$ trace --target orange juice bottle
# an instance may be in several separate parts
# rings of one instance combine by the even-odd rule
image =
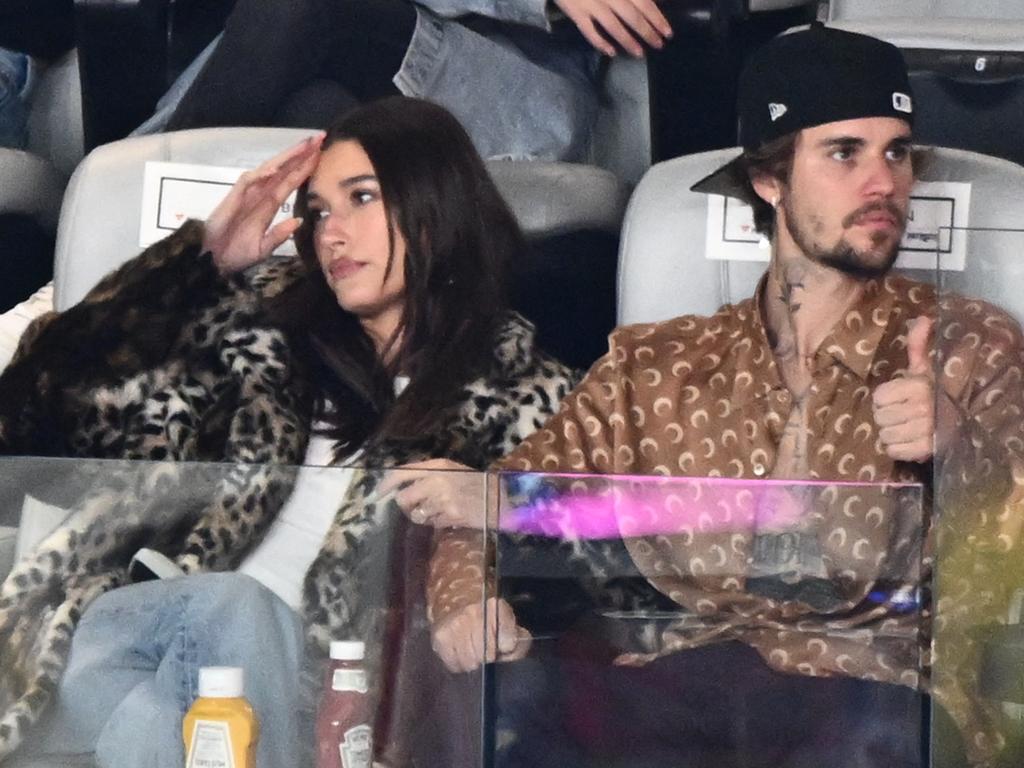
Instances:
[[[252,708],[244,696],[244,676],[241,667],[204,667],[199,670],[199,695],[183,720],[183,735],[186,753],[186,768],[255,768],[256,746],[259,734],[258,721]]]

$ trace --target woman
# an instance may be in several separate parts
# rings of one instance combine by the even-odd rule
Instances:
[[[262,313],[285,329],[311,389],[315,425],[306,456],[310,464],[324,458],[379,467],[440,455],[480,468],[509,450],[548,415],[571,384],[569,370],[532,348],[532,329],[521,317],[503,310],[503,276],[507,262],[523,249],[522,237],[464,130],[446,110],[423,101],[393,97],[350,112],[324,136],[310,139],[242,177],[204,226],[201,242],[222,277],[259,263],[293,233],[305,270],[297,277],[258,271],[248,282],[261,296]],[[199,575],[114,589],[87,608],[80,623],[53,710],[28,737],[24,752],[31,756],[92,752],[100,766],[181,766],[180,721],[194,694],[199,665],[232,664],[247,667],[247,695],[262,718],[261,765],[292,765],[310,744],[300,712],[313,686],[300,683],[303,657],[321,655],[328,640],[374,632],[375,594],[388,590],[373,581],[388,576],[363,567],[402,520],[377,490],[377,474],[355,470],[349,475],[344,500],[336,514],[317,473],[304,473],[267,536],[246,555],[237,574]],[[298,217],[266,229],[282,201],[312,173],[298,194]],[[191,553],[170,544],[163,549],[188,566]],[[303,653],[301,609],[312,655]],[[145,281],[131,265],[122,275]],[[328,513],[315,523],[317,506]],[[104,292],[118,290],[108,279]]]

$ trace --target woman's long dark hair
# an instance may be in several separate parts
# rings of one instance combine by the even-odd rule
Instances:
[[[526,251],[522,234],[461,124],[442,107],[414,98],[392,97],[355,108],[329,128],[322,149],[342,141],[358,141],[375,168],[388,221],[393,260],[396,228],[406,243],[404,308],[398,337],[385,366],[355,316],[341,308],[322,275],[314,249],[313,224],[306,205],[306,184],[298,191],[296,213],[304,222],[295,235],[296,246],[309,271],[305,278],[275,299],[270,309],[275,319],[293,330],[314,374],[318,393],[315,414],[328,425],[326,435],[337,441],[336,458],[345,458],[363,446],[386,441],[411,442],[438,429],[468,382],[485,372],[493,361],[494,338],[506,309],[505,278],[510,261]],[[411,379],[400,398],[393,395],[393,378],[400,373]]]

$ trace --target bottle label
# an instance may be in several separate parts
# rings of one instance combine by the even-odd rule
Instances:
[[[352,691],[360,693],[365,693],[368,691],[367,678],[365,671],[361,669],[338,669],[333,672],[332,683],[332,689],[336,691]]]
[[[186,768],[234,768],[234,763],[230,730],[226,722],[219,721],[197,720],[194,725],[191,742],[186,760]]]
[[[339,745],[342,768],[371,768],[373,755],[372,742],[372,730],[369,725],[363,724],[352,728],[346,731]]]

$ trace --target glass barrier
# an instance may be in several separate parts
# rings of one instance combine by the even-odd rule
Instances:
[[[932,743],[937,765],[953,764],[943,756],[962,747],[970,764],[1020,765],[1024,760],[1024,561],[1022,535],[1024,520],[1024,392],[1019,325],[1024,319],[1024,230],[947,228],[940,231],[935,256],[935,279],[940,291],[940,305],[933,337],[937,354],[933,369],[938,383],[936,459],[934,463],[935,543]]]
[[[182,715],[197,697],[199,666],[242,667],[245,693],[260,723],[258,766],[340,766],[342,753],[368,767],[368,725],[377,765],[408,765],[413,754],[436,765],[481,765],[483,671],[449,674],[432,647],[424,592],[434,528],[423,523],[442,511],[420,502],[405,516],[396,503],[424,497],[446,473],[193,463],[95,461],[0,457],[0,555],[6,575],[0,595],[0,751],[17,748],[7,766],[90,765],[116,753],[118,766],[185,765]],[[461,522],[458,552],[469,562],[483,564],[487,475],[456,472]],[[327,655],[332,639],[365,642],[364,660],[329,667]],[[222,765],[216,730],[205,730],[188,744],[206,755],[193,765]],[[476,628],[483,626],[483,580],[477,577],[468,587]],[[180,576],[180,568],[239,572]],[[327,688],[340,690],[329,701],[322,696]]]
[[[494,665],[492,750],[494,765],[665,766],[816,766],[829,750],[858,750],[889,766],[921,750],[926,703],[917,691],[925,672],[927,590],[922,565],[928,522],[921,484],[839,484],[682,478],[561,476],[511,473],[502,475],[495,558],[497,593],[510,611],[499,610],[498,656],[510,662]]]

